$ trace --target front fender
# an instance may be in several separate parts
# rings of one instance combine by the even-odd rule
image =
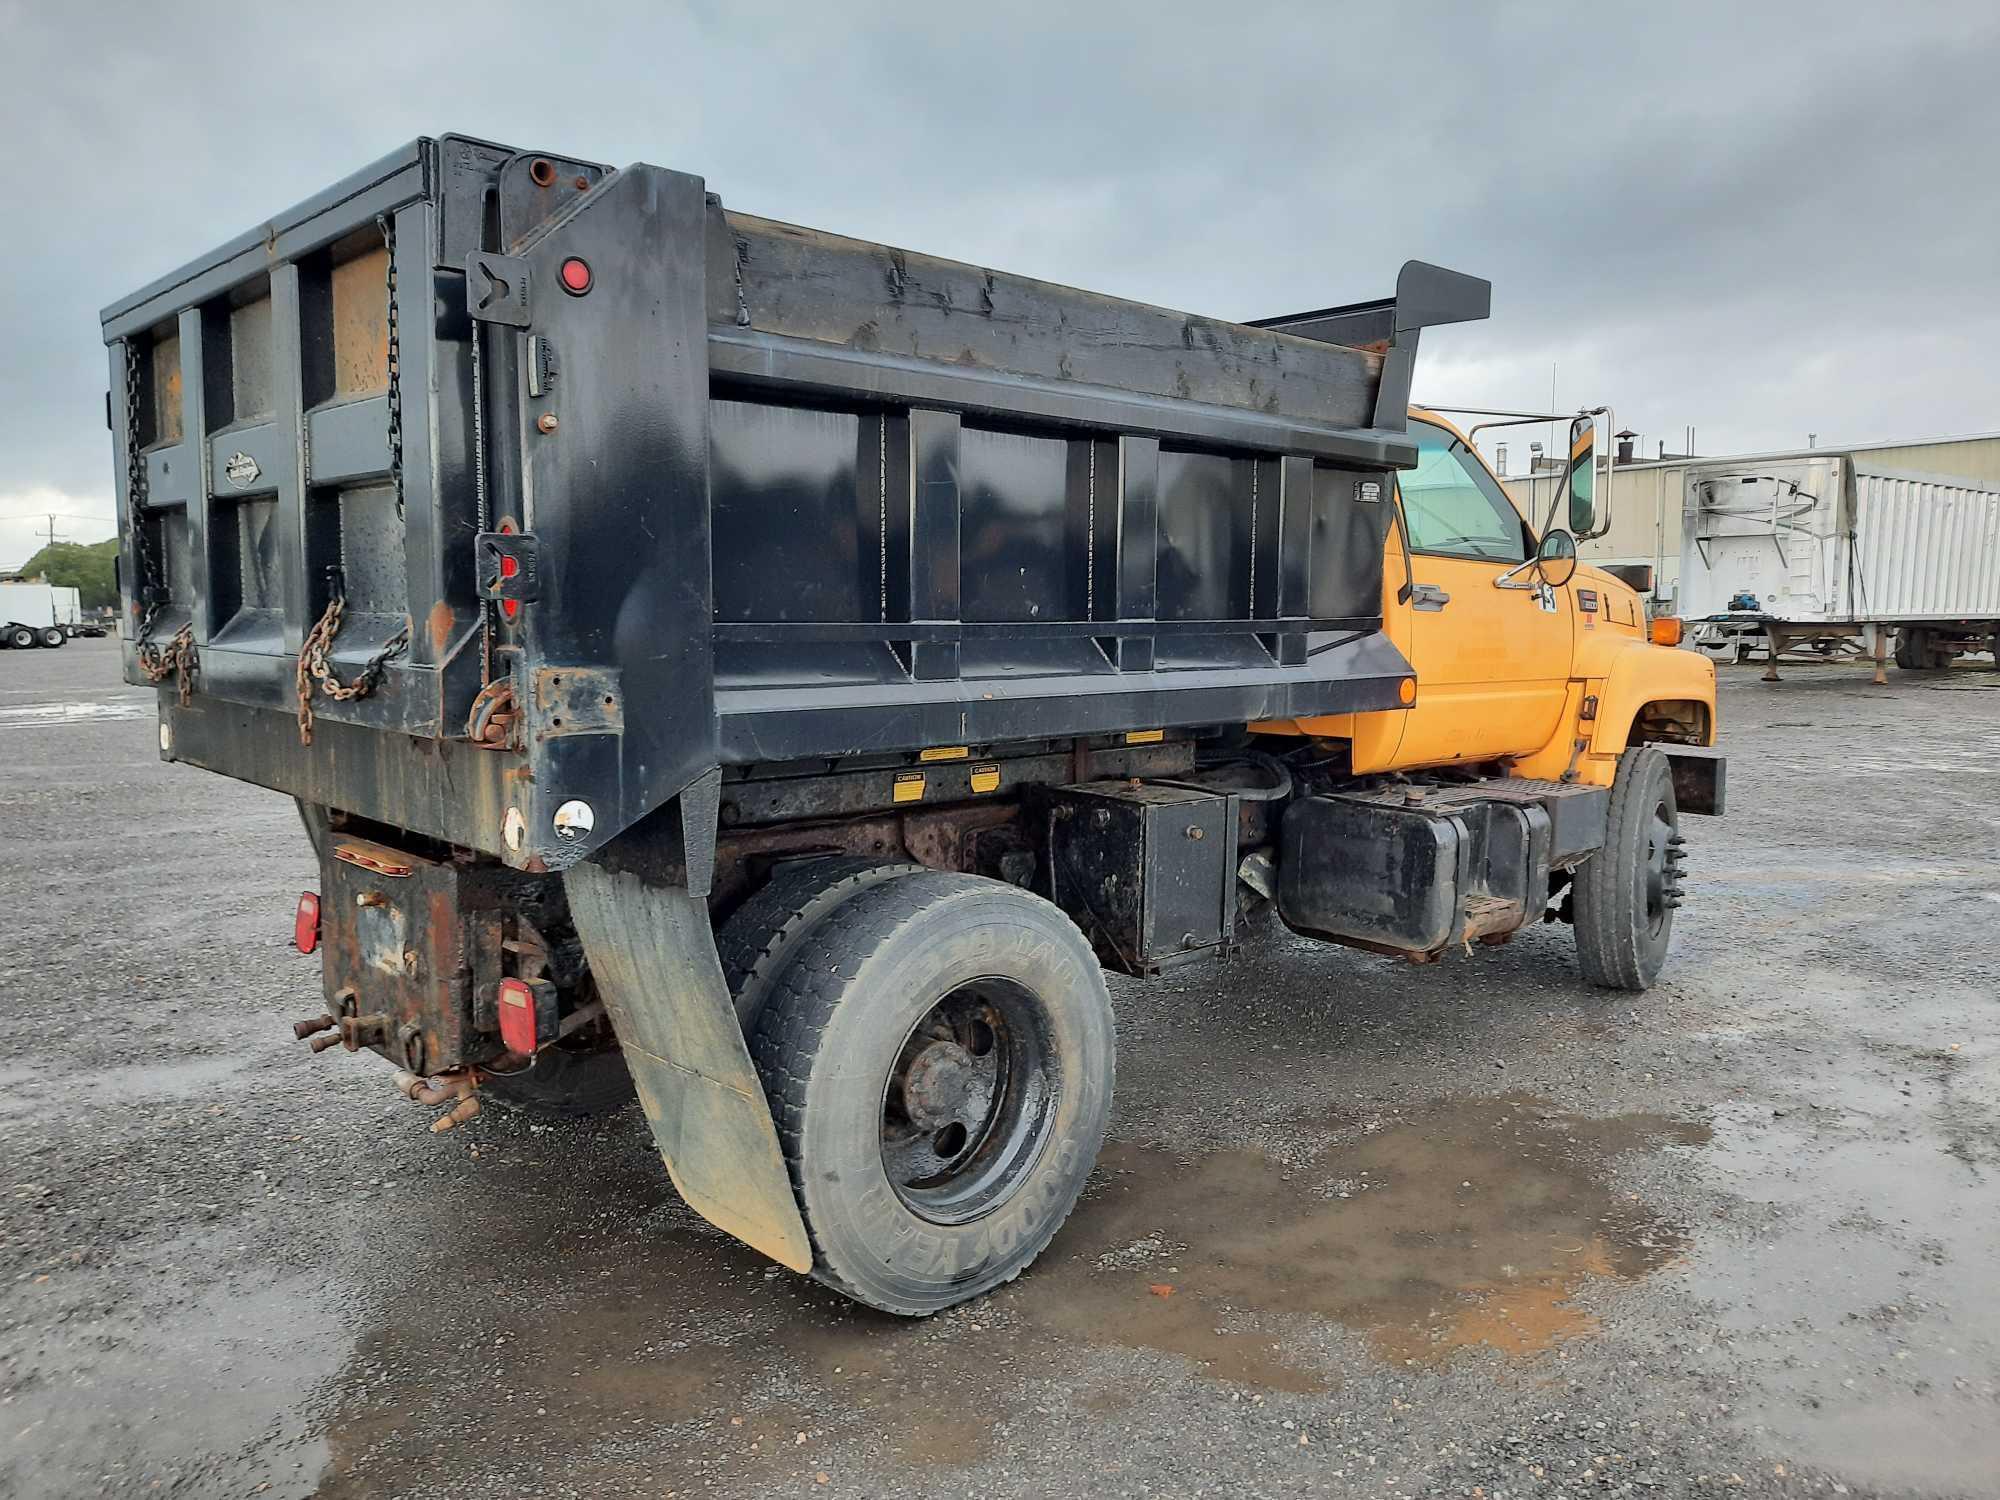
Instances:
[[[1614,651],[1605,669],[1590,748],[1593,754],[1616,756],[1629,745],[1632,726],[1642,709],[1654,703],[1687,703],[1701,706],[1699,744],[1714,745],[1717,732],[1715,663],[1699,653],[1632,640]]]

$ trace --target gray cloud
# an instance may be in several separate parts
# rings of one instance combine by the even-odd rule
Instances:
[[[1610,8],[1201,5],[894,6],[868,17],[826,5],[536,6],[39,6],[0,0],[0,133],[19,162],[0,267],[0,564],[33,550],[26,514],[55,509],[72,538],[107,532],[111,481],[97,308],[416,135],[454,129],[621,162],[643,158],[699,173],[733,206],[1194,310],[1245,317],[1387,292],[1401,259],[1419,255],[1493,278],[1495,318],[1430,337],[1417,388],[1430,398],[1539,406],[1555,365],[1562,402],[1615,401],[1621,422],[1675,439],[1691,423],[1708,450],[2000,428],[2000,197],[1989,185],[2000,130],[2000,13],[1988,3],[1853,9],[1815,4]]]

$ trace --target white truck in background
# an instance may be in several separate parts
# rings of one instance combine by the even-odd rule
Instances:
[[[1870,648],[1881,665],[1892,642],[1897,667],[1911,671],[1943,669],[1961,654],[1993,650],[2000,664],[2000,491],[1957,478],[1901,473],[1877,468],[1846,454],[1804,458],[1710,462],[1685,471],[1678,609],[1691,643],[1713,655],[1734,653],[1739,660],[1754,641],[1769,648],[1768,680],[1777,681],[1777,657],[1801,647],[1830,655]]]
[[[77,588],[41,583],[0,583],[0,647],[25,648],[38,646],[52,648],[61,647],[84,622]]]

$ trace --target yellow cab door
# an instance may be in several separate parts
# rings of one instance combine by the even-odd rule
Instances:
[[[1483,760],[1540,749],[1555,732],[1565,700],[1572,656],[1572,601],[1568,589],[1548,589],[1527,570],[1503,588],[1496,581],[1533,554],[1531,530],[1476,453],[1445,424],[1412,416],[1408,428],[1418,450],[1418,465],[1397,477],[1409,548],[1409,598],[1395,602],[1405,577],[1393,535],[1385,558],[1393,616],[1388,628],[1416,670],[1417,699],[1400,717],[1404,726],[1388,766],[1405,767]]]

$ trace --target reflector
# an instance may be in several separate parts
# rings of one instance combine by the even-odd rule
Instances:
[[[320,904],[318,894],[312,891],[301,892],[295,912],[294,938],[295,946],[301,954],[311,954],[317,949],[320,933]]]
[[[499,981],[497,993],[500,1032],[504,1044],[511,1052],[531,1057],[537,1049],[537,1016],[535,995],[526,982],[515,977]]]

